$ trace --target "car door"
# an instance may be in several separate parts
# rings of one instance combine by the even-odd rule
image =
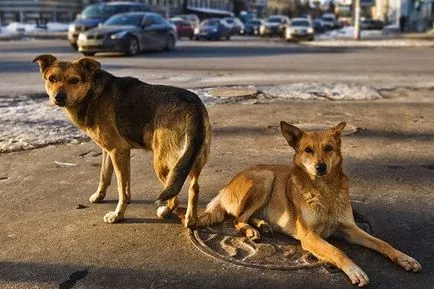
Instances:
[[[144,17],[143,22],[142,29],[143,41],[143,45],[144,49],[149,50],[154,50],[159,48],[159,36],[156,28],[157,24],[155,20],[154,15],[150,14],[149,14]]]

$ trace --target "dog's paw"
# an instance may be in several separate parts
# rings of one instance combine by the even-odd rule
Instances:
[[[167,206],[160,206],[157,210],[157,216],[160,218],[166,218],[170,216],[172,212],[172,210]]]
[[[123,218],[123,216],[114,211],[110,211],[112,212],[108,212],[104,217],[104,222],[109,223],[115,223],[121,221]]]
[[[344,271],[350,279],[353,285],[354,284],[359,286],[357,287],[362,287],[368,284],[369,283],[369,279],[366,273],[359,267],[355,264],[354,263],[349,266],[348,267],[343,269]]]
[[[262,220],[262,221],[259,222],[258,227],[259,230],[261,234],[273,237],[273,230],[271,226],[266,222]]]
[[[185,218],[184,225],[186,228],[193,229],[197,227],[197,218],[194,218],[190,216],[191,217],[187,216]]]
[[[260,232],[255,229],[251,228],[247,228],[245,232],[246,237],[251,241],[256,242],[260,240]]]
[[[397,257],[394,261],[395,262],[402,267],[407,271],[417,272],[421,271],[422,267],[420,263],[413,258],[403,253]]]
[[[105,197],[105,194],[98,191],[96,192],[89,197],[89,201],[92,203],[98,203],[102,201]]]

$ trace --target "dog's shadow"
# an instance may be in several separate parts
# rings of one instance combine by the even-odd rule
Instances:
[[[171,216],[171,217],[163,219],[157,218],[124,218],[122,222],[126,224],[173,224],[181,224],[181,222],[175,217]]]

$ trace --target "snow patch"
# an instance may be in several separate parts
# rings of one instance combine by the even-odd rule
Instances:
[[[306,100],[373,100],[382,98],[381,96],[375,88],[367,86],[355,84],[337,83],[295,83],[293,84],[274,86],[270,86],[260,87],[259,90],[268,95],[278,98]]]

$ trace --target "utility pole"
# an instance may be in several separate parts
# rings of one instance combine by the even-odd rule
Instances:
[[[354,39],[357,40],[361,40],[360,22],[361,6],[361,0],[354,0]]]

